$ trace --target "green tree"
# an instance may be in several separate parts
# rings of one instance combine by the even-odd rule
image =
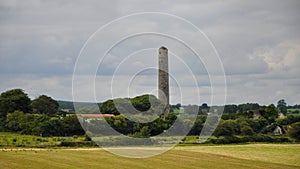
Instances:
[[[221,118],[224,120],[227,120],[232,119],[233,120],[238,118],[238,114],[231,114],[223,113]]]
[[[203,103],[201,106],[202,109],[209,109],[208,104],[207,103]]]
[[[287,104],[284,99],[282,99],[277,102],[277,107],[280,112],[281,113],[285,115],[287,114]]]
[[[69,115],[62,119],[62,124],[64,125],[63,127],[64,135],[70,136],[75,135],[83,135],[85,133],[81,125],[78,120],[77,116],[75,115]]]
[[[9,131],[14,132],[16,132],[21,131],[22,127],[21,129],[22,122],[23,123],[24,113],[20,111],[15,111],[15,112],[7,114],[6,123],[6,127]]]
[[[128,99],[130,98],[119,98],[112,100],[108,100],[104,102],[100,105],[99,109],[102,114],[112,114],[117,115],[122,114],[131,115],[138,114],[142,112],[148,115],[157,115],[161,114],[164,107],[163,102],[162,102],[153,95],[141,95],[143,96],[138,96],[134,98]]]
[[[140,132],[140,136],[143,137],[147,137],[145,138],[150,137],[150,130],[148,126],[144,126],[141,130]]]
[[[238,110],[238,106],[236,105],[225,105],[224,109],[224,113],[231,114],[236,114]]]
[[[108,100],[104,102],[100,105],[99,109],[102,114],[111,114],[118,115],[120,114],[116,108],[113,100]]]
[[[26,113],[27,113],[31,111],[30,106],[31,101],[27,94],[21,89],[13,89],[5,92],[1,93],[0,98],[0,116],[2,117],[6,117],[7,113],[11,113],[18,110],[23,112]]]
[[[222,120],[217,127],[214,133],[215,136],[234,136],[232,135],[236,134],[236,130],[238,129],[238,126],[234,120]]]
[[[256,110],[260,108],[258,107],[260,107],[258,103],[245,103],[247,104],[242,104],[238,105],[237,110],[238,108],[238,112],[241,112],[239,113],[248,111],[252,110]]]
[[[253,118],[254,112],[249,110],[242,112],[238,112],[238,114],[237,115],[241,117],[252,118]]]
[[[288,132],[288,135],[291,135],[289,136],[297,140],[298,141],[300,141],[300,122],[296,122],[298,123],[293,123],[291,126],[291,127]]]
[[[281,118],[276,119],[276,122],[280,125],[289,125],[293,123],[300,122],[300,116],[297,116],[289,114],[290,115],[285,116],[287,117]]]
[[[249,125],[248,123],[243,123],[240,128],[241,135],[246,135],[250,136],[254,135],[254,131],[253,130]]]
[[[278,116],[278,111],[274,105],[272,104],[264,108],[262,108],[259,110],[261,114],[264,118],[268,120],[269,123],[275,122],[275,120]]]
[[[134,98],[130,99],[130,100],[132,104],[138,111],[142,111],[143,112],[149,110],[151,106],[150,100],[150,96],[154,101],[153,97],[154,97],[156,96],[148,95],[141,95],[143,96],[138,96]]]
[[[21,111],[27,113],[31,111],[30,107],[30,103],[31,101],[27,95],[22,89],[13,89],[5,92],[1,93],[0,98],[0,131],[5,131],[7,130],[6,125],[6,118],[8,113],[11,113],[17,111]]]
[[[53,117],[49,119],[41,124],[40,125],[40,135],[45,136],[63,136],[65,134],[64,131],[64,127],[62,123],[62,120],[61,120],[56,117]]]
[[[167,119],[161,118],[157,118],[157,119],[150,123],[149,122],[149,127],[151,130],[151,136],[154,136],[162,133],[169,128],[170,124],[169,126],[169,120]],[[172,113],[169,113],[168,116],[169,117]],[[138,123],[137,123],[135,124],[140,124]]]
[[[254,132],[258,133],[265,127],[269,124],[267,120],[264,118],[262,117],[258,119],[247,119],[247,122],[253,130]]]
[[[42,95],[32,101],[31,105],[33,110],[33,113],[44,114],[49,115],[47,116],[52,116],[57,114],[59,105],[57,101],[48,96],[44,95]]]
[[[6,125],[8,131],[14,132],[18,132],[24,134],[38,135],[42,135],[47,132],[46,131],[45,128],[41,128],[48,123],[49,119],[49,117],[45,115],[33,114],[26,113],[26,114],[20,111],[15,111],[15,112],[7,114]],[[58,134],[56,130],[55,134]]]
[[[196,120],[195,120],[194,124],[189,133],[189,135],[198,135],[200,134],[206,119],[206,116],[204,115],[198,115]]]

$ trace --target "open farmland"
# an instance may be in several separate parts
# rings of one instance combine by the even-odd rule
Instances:
[[[122,157],[114,155],[99,148],[71,149],[2,149],[0,152],[0,158],[1,168],[86,168],[162,168],[166,169],[183,168],[238,168],[276,168],[281,169],[296,168],[300,168],[300,144],[249,144],[247,145],[243,145],[201,146],[179,146],[163,154],[149,158],[141,159],[135,159]]]

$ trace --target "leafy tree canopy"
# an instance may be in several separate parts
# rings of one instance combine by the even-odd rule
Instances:
[[[296,122],[298,123],[293,123],[291,126],[291,128],[288,133],[290,136],[298,141],[300,141],[300,122]]]
[[[278,116],[278,111],[274,105],[272,104],[270,104],[270,105],[264,108],[261,108],[260,111],[261,115],[270,122],[274,122],[275,120]]]
[[[119,98],[112,100],[108,100],[102,103],[99,108],[101,113],[104,114],[112,114],[116,115],[123,114],[136,114],[140,112],[144,112],[150,115],[151,114],[160,114],[159,110],[160,111],[161,111],[163,106],[164,106],[162,102],[152,95],[141,95],[143,96],[138,96],[134,98],[128,99],[130,98],[125,98],[123,99]],[[130,106],[132,105],[133,107]]]
[[[44,114],[51,116],[55,115],[58,111],[58,109],[59,105],[57,101],[48,96],[44,95],[42,95],[37,98],[33,100],[31,105],[33,110],[33,113]]]
[[[21,89],[14,89],[1,93],[0,98],[0,115],[1,117],[5,117],[7,113],[11,113],[15,111],[21,111],[26,113],[30,112],[30,105],[31,101],[27,94]]]
[[[280,112],[281,113],[285,115],[287,114],[287,104],[284,99],[282,99],[277,102],[277,107]]]

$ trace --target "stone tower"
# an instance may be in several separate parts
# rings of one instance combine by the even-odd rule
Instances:
[[[158,61],[159,68],[158,73],[158,98],[166,104],[166,106],[164,110],[164,116],[166,117],[168,114],[170,110],[169,103],[169,82],[168,63],[168,49],[165,47],[163,46],[159,48]]]

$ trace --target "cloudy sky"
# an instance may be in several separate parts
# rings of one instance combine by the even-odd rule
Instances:
[[[220,61],[224,68],[227,89],[226,104],[234,103],[255,102],[262,104],[276,103],[280,99],[284,99],[291,105],[300,103],[300,0],[244,1],[233,0],[225,1],[135,1],[116,1],[112,0],[90,1],[69,0],[63,1],[30,0],[26,1],[0,0],[0,92],[15,88],[23,88],[32,99],[42,94],[46,94],[56,99],[65,100],[72,100],[72,78],[75,72],[78,78],[76,82],[75,96],[83,101],[91,101],[93,96],[88,93],[95,88],[97,100],[102,101],[112,97],[132,96],[144,93],[156,93],[157,78],[157,49],[162,45],[168,46],[169,52],[170,71],[173,77],[170,81],[171,85],[171,103],[179,103],[184,96],[185,103],[199,103],[195,94],[200,89],[200,103],[206,102],[211,103],[212,93],[215,100],[213,104],[222,104],[224,86],[222,73],[214,73],[224,69],[213,58],[218,56],[213,52],[213,45],[219,55]],[[100,31],[98,29],[118,18],[141,12],[159,12],[176,16],[183,18],[195,25],[204,34],[198,35],[190,25],[172,17],[155,15],[126,18],[118,23],[109,25]],[[200,56],[205,59],[196,60],[189,50],[179,43],[181,39],[201,49]],[[129,34],[151,31],[157,34],[143,34],[126,39],[103,55],[109,45],[123,39]],[[215,78],[213,92],[211,78]],[[93,65],[98,66],[96,70],[92,69]],[[83,53],[78,58],[81,48]],[[90,76],[96,80],[92,83]],[[209,37],[210,45],[205,37]],[[77,59],[77,68],[75,65]]]

